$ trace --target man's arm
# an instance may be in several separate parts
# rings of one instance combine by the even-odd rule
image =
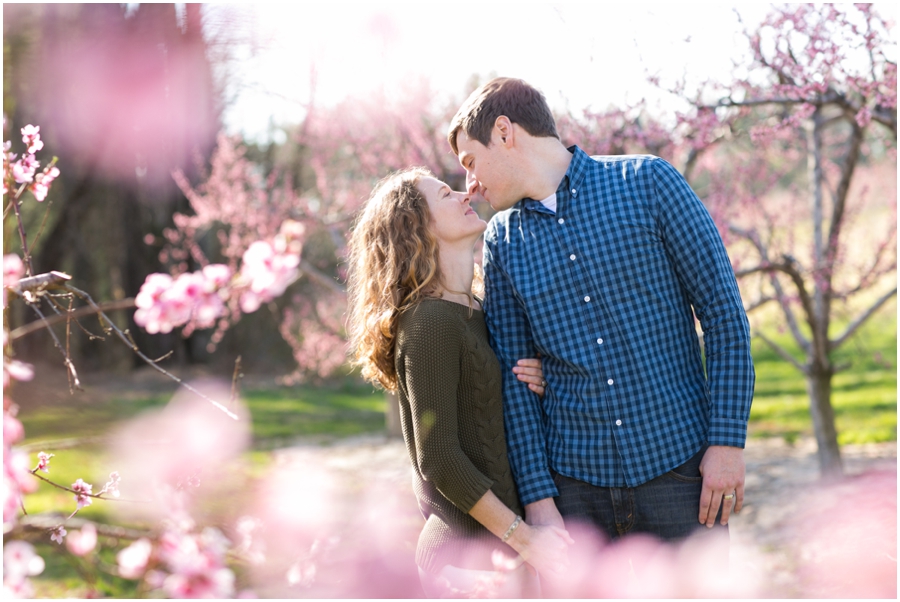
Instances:
[[[503,409],[510,463],[521,501],[525,505],[556,496],[558,492],[550,475],[547,457],[541,403],[541,399],[514,376],[512,368],[518,358],[535,356],[535,351],[529,322],[507,275],[498,261],[496,249],[496,224],[492,222],[485,237],[484,256],[485,292],[484,308],[492,346],[501,365],[503,392]]]
[[[724,500],[722,523],[726,525],[731,510],[740,511],[743,498],[744,474],[743,451],[755,377],[750,351],[749,326],[732,267],[721,238],[707,210],[682,176],[664,160],[655,160],[654,171],[658,202],[658,218],[665,247],[683,287],[703,328],[706,365],[711,407],[708,441],[710,446],[702,461],[703,489],[701,495],[699,521],[712,527],[719,507]]]

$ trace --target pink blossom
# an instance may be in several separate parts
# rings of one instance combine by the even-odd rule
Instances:
[[[5,411],[3,417],[3,437],[4,445],[7,447],[21,440],[24,435],[24,429],[20,421],[15,416],[13,412],[18,406],[12,405],[13,411]]]
[[[119,474],[116,470],[109,475],[109,481],[105,484],[103,488],[98,494],[103,494],[108,493],[117,499],[120,495],[120,492],[118,488],[121,479]]]
[[[163,589],[170,598],[224,598],[231,597],[234,592],[234,575],[231,570],[223,567],[205,573],[193,575],[171,574],[164,580]]]
[[[147,567],[153,547],[149,539],[145,538],[141,538],[119,552],[116,557],[120,576],[127,579],[137,579],[143,574]]]
[[[4,542],[3,558],[4,597],[30,597],[33,593],[33,589],[27,578],[39,574],[44,570],[45,564],[43,559],[35,553],[34,548],[30,543],[18,540]]]
[[[60,173],[59,169],[54,166],[48,166],[39,174],[35,175],[33,184],[29,187],[38,202],[42,202],[46,197],[49,191],[50,186],[54,180],[58,177]]]
[[[3,284],[4,288],[13,287],[17,285],[20,278],[24,275],[25,271],[24,265],[20,257],[16,253],[4,255],[3,262]]]
[[[17,449],[12,449],[4,452],[4,466],[6,474],[17,486],[20,491],[27,493],[34,492],[37,488],[37,483],[33,476],[29,467],[29,459],[26,453]]]
[[[173,279],[168,274],[155,273],[148,276],[135,299],[137,310],[134,315],[135,322],[151,334],[171,332],[175,325],[170,319],[164,295],[172,285]]]
[[[40,470],[46,473],[49,473],[49,464],[50,458],[54,456],[54,454],[48,454],[42,451],[38,453],[38,464],[35,470]]]
[[[92,505],[92,500],[90,496],[92,493],[92,485],[84,482],[79,478],[76,482],[72,484],[71,489],[76,492],[75,500],[76,500],[78,509]]]
[[[11,358],[7,358],[3,365],[3,385],[4,389],[8,387],[10,379],[21,381],[30,381],[34,374],[32,365]]]
[[[39,151],[43,148],[43,143],[40,139],[40,135],[39,133],[40,127],[29,124],[21,129],[22,139],[28,148],[28,152],[33,154]]]
[[[66,540],[66,544],[69,551],[76,556],[84,556],[90,552],[96,547],[97,541],[97,531],[93,523],[86,523],[80,531],[71,532]]]
[[[36,159],[33,154],[29,154],[14,163],[11,169],[12,174],[16,182],[20,184],[32,182],[36,171],[39,166],[39,163]]]
[[[53,529],[51,533],[50,539],[60,545],[64,542],[63,541],[67,534],[67,531],[62,524]]]
[[[15,287],[25,272],[25,268],[21,258],[15,253],[4,255],[3,262],[3,307],[7,307],[7,288]]]
[[[290,252],[278,253],[269,242],[257,241],[250,245],[244,254],[241,272],[242,278],[249,283],[249,290],[255,297],[248,297],[246,302],[242,298],[241,305],[244,310],[254,311],[259,305],[253,306],[255,302],[267,302],[282,294],[298,275],[299,255]]]

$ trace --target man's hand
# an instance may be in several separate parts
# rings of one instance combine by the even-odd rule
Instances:
[[[526,517],[526,522],[530,525],[543,525],[554,526],[559,528],[565,530],[564,522],[560,514],[552,497],[548,497],[525,506]]]
[[[705,453],[700,465],[700,471],[703,478],[699,512],[699,522],[710,528],[714,525],[720,505],[722,505],[721,525],[727,525],[732,509],[737,514],[743,506],[745,467],[742,448],[727,446],[710,446]]]

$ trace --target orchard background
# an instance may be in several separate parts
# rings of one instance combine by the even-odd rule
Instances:
[[[316,96],[316,62],[306,74],[284,65],[285,77],[309,77],[311,91],[292,118],[273,125],[267,140],[226,129],[249,39],[245,11],[197,5],[4,5],[4,532],[4,594],[21,596],[316,597],[421,596],[412,557],[420,522],[406,477],[377,478],[398,430],[388,400],[346,368],[344,243],[356,211],[376,181],[394,169],[424,164],[457,190],[465,176],[444,138],[449,120],[468,92],[493,74],[476,72],[456,90],[445,90],[425,75],[326,103]],[[773,581],[759,559],[772,551],[764,541],[738,541],[731,572],[701,580],[702,545],[672,549],[644,539],[610,545],[581,534],[589,552],[575,559],[568,596],[896,596],[896,469],[866,474],[846,468],[842,447],[896,444],[896,32],[883,6],[786,5],[741,24],[745,52],[727,77],[705,78],[690,70],[645,70],[654,94],[584,109],[555,104],[562,140],[595,154],[648,153],[662,156],[682,171],[708,207],[728,247],[753,329],[757,381],[748,448],[771,439],[815,447],[824,498],[843,501],[786,520],[798,528],[788,549],[791,579]],[[372,463],[368,479],[325,460],[350,435],[388,433],[363,462]],[[636,557],[655,580],[636,579],[621,567]],[[325,453],[286,461],[298,444],[322,446]],[[599,579],[590,568],[599,557],[610,570]],[[862,520],[847,508],[863,503]],[[311,7],[304,27],[316,27]]]

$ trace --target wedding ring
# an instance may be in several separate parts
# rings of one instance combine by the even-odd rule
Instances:
[[[734,498],[734,494],[727,494],[729,495],[725,495],[724,498],[726,500],[730,500]]]

